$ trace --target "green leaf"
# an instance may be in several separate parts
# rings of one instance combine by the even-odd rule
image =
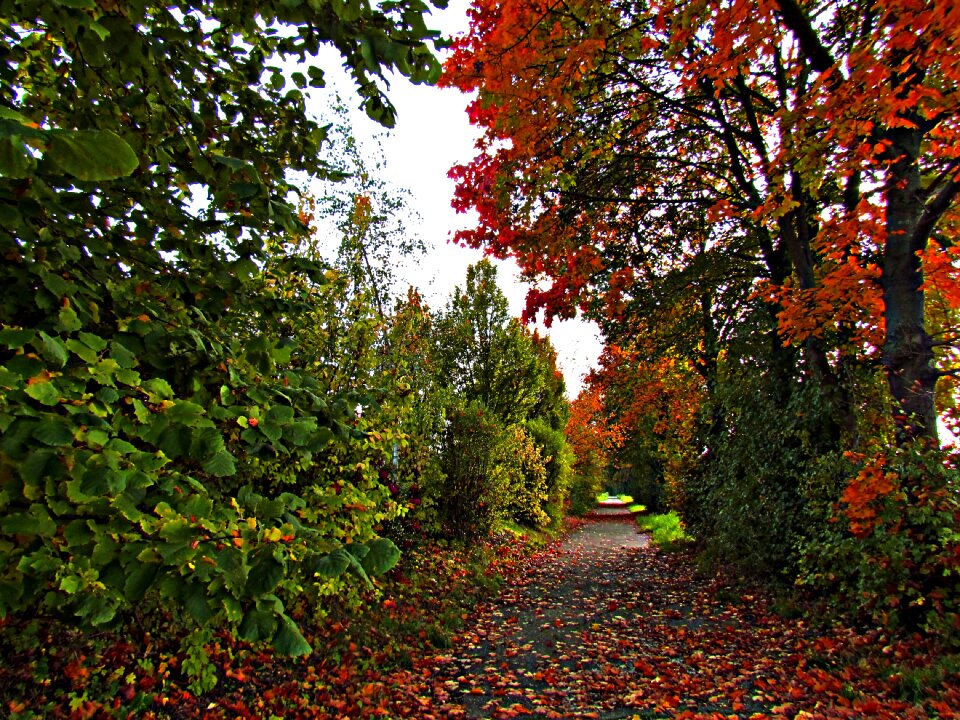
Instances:
[[[228,591],[237,596],[241,595],[246,585],[249,569],[244,563],[242,553],[234,547],[228,545],[216,553],[216,562],[223,575],[224,583]]]
[[[157,378],[153,378],[143,383],[143,390],[147,391],[150,403],[157,403],[163,400],[172,399],[174,394],[172,388],[167,381]]]
[[[106,623],[113,619],[116,614],[116,608],[100,596],[91,594],[87,596],[78,609],[76,614],[81,617],[85,618],[87,622],[93,625],[98,625]]]
[[[37,162],[19,136],[0,137],[0,176],[17,179],[30,177],[35,171]]]
[[[10,108],[4,107],[0,107],[0,119],[13,121],[22,125],[29,125],[30,121],[27,117],[16,111]]]
[[[108,38],[110,34],[109,30],[99,23],[91,19],[86,19],[84,25],[95,33],[103,43]],[[124,173],[124,175],[130,175],[129,171],[128,173]],[[91,61],[88,57],[87,62]],[[100,178],[104,180],[109,178]]]
[[[117,134],[109,130],[56,130],[51,132],[50,145],[47,156],[68,174],[78,179],[88,181],[103,181],[129,176],[140,165],[136,155],[129,145]]]
[[[179,400],[171,407],[166,412],[167,417],[172,421],[176,422],[189,426],[195,426],[205,413],[204,408],[198,404],[189,401]]]
[[[75,594],[83,585],[82,580],[79,576],[73,575],[69,575],[62,578],[60,582],[60,589],[68,594]]]
[[[25,391],[27,395],[44,405],[51,406],[57,405],[61,398],[61,394],[57,386],[54,383],[47,381],[30,384],[26,387]]]
[[[274,649],[283,656],[296,657],[310,654],[312,649],[293,620],[284,614],[280,618],[280,624],[272,643]]]
[[[236,472],[236,467],[234,457],[226,450],[222,450],[203,462],[202,466],[205,471],[217,477],[233,476]]]
[[[386,538],[378,538],[368,545],[369,553],[361,559],[361,564],[366,572],[371,575],[381,575],[394,567],[400,559],[401,554],[399,548],[390,540]]]
[[[107,342],[99,336],[88,332],[80,332],[78,335],[80,341],[96,352],[100,352],[107,348]]]
[[[277,622],[276,614],[253,607],[248,610],[238,629],[239,634],[242,639],[252,642],[271,640],[276,632]]]
[[[344,573],[350,565],[350,557],[346,551],[340,547],[317,561],[314,569],[315,573],[326,579],[336,579]]]
[[[179,427],[172,427],[168,426],[163,431],[157,444],[166,456],[171,459],[176,459],[184,455],[188,451],[190,439],[188,433]]]
[[[115,341],[110,343],[110,357],[117,362],[120,367],[128,369],[136,366],[137,360],[136,356],[122,344]]]
[[[179,544],[185,544],[190,542],[194,539],[196,532],[185,519],[177,518],[166,523],[159,531],[159,536],[169,542]]]
[[[68,350],[74,353],[87,364],[93,364],[98,362],[99,358],[96,352],[87,346],[86,344],[75,338],[69,338],[65,344]]]
[[[35,504],[30,507],[30,512],[10,514],[0,520],[0,526],[5,534],[15,534],[34,535],[42,537],[51,537],[55,534],[57,527],[56,523],[51,519],[47,510],[39,505]]]
[[[294,408],[284,405],[275,405],[268,410],[263,418],[264,422],[268,422],[272,424],[283,425],[290,423],[294,417]]]
[[[187,610],[198,623],[206,623],[213,617],[213,613],[210,607],[205,587],[200,583],[191,583],[188,587],[184,603]]]
[[[106,448],[120,454],[125,455],[137,452],[137,448],[129,442],[118,438],[113,438],[106,444]]]
[[[39,449],[33,451],[22,464],[20,469],[22,477],[25,483],[33,485],[39,485],[41,481],[45,478],[50,470],[62,466],[57,459],[58,455],[54,451],[46,449]]]
[[[131,573],[128,576],[124,585],[124,595],[129,602],[136,602],[142,599],[154,581],[159,571],[159,566],[155,563],[138,563]]]
[[[29,329],[3,328],[0,332],[0,344],[12,349],[20,348],[31,342],[35,336],[35,332]]]
[[[79,330],[83,325],[76,313],[72,308],[66,306],[62,307],[58,315],[59,324],[62,329],[69,332]]]
[[[34,431],[33,437],[43,443],[50,446],[59,447],[67,446],[72,444],[74,437],[72,429],[65,422],[58,419],[46,419],[41,422]]]
[[[68,351],[64,343],[58,338],[50,336],[42,331],[39,333],[41,341],[40,347],[38,348],[46,359],[60,368],[67,364],[69,356]]]
[[[344,548],[350,556],[358,560],[365,558],[370,553],[370,548],[368,545],[360,543],[349,543]]]
[[[86,545],[93,539],[94,534],[85,520],[78,519],[70,522],[65,528],[63,533],[70,546],[74,548]]]
[[[240,170],[253,167],[248,162],[237,158],[226,156],[216,153],[210,153],[209,155],[214,161],[226,166],[233,170]]]
[[[284,576],[284,566],[272,556],[272,550],[266,548],[257,551],[256,558],[252,561],[246,588],[247,592],[254,597],[270,593],[280,584]]]

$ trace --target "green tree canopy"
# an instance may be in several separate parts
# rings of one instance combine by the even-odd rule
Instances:
[[[548,415],[560,412],[553,407],[556,399],[547,399],[552,394],[563,396],[562,382],[556,376],[555,355],[550,348],[543,347],[548,341],[537,337],[517,320],[509,316],[507,299],[497,285],[497,269],[489,260],[485,259],[468,268],[464,288],[457,287],[446,307],[439,312],[435,325],[436,370],[441,381],[468,401],[478,401],[499,417],[504,424],[523,423],[539,409]]]

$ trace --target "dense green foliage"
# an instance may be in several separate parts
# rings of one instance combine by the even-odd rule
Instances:
[[[436,80],[439,65],[427,46],[421,4],[395,3],[387,14],[359,4],[257,3],[256,7],[212,2],[178,4],[65,2],[4,2],[1,124],[0,129],[0,243],[4,257],[0,308],[3,393],[0,510],[0,614],[44,611],[99,627],[119,620],[131,608],[165,607],[187,625],[229,624],[248,640],[270,640],[283,653],[310,651],[285,608],[315,577],[334,579],[350,568],[363,577],[391,567],[397,549],[375,534],[383,490],[358,470],[334,499],[318,488],[326,470],[351,453],[374,457],[353,409],[374,400],[360,383],[332,390],[307,364],[298,326],[333,287],[318,265],[299,255],[268,255],[266,247],[305,229],[290,201],[289,170],[324,175],[324,129],[305,115],[305,91],[323,85],[323,71],[308,64],[288,80],[274,63],[286,57],[305,61],[323,42],[335,45],[350,65],[369,114],[390,125],[393,112],[375,79],[392,68],[416,81]],[[347,503],[370,508],[344,523],[335,509]],[[309,293],[286,292],[283,285],[299,282]]]
[[[499,522],[509,518],[530,527],[544,527],[561,519],[567,501],[570,451],[561,429],[568,414],[563,381],[556,367],[556,355],[548,341],[529,331],[507,312],[507,299],[497,285],[497,269],[486,259],[467,269],[465,286],[456,288],[446,307],[439,310],[433,323],[431,366],[439,408],[447,420],[442,430],[440,461],[442,472],[428,488],[429,503],[438,513],[428,520],[441,532],[465,539],[484,535]]]
[[[330,603],[360,604],[360,587],[391,568],[422,527],[447,532],[442,519],[473,516],[485,496],[456,485],[467,477],[496,488],[485,521],[454,534],[475,539],[509,517],[543,526],[548,493],[546,459],[522,425],[541,409],[548,427],[562,423],[565,402],[549,346],[498,310],[489,326],[499,364],[496,370],[441,343],[451,312],[433,317],[414,290],[398,299],[391,263],[422,245],[402,231],[403,198],[384,187],[345,131],[332,134],[306,113],[307,94],[323,85],[323,71],[310,60],[321,43],[335,45],[351,71],[367,113],[387,126],[394,121],[382,73],[392,69],[416,82],[435,82],[439,70],[422,17],[428,6],[410,0],[373,8],[363,3],[151,3],[4,2],[0,127],[0,273],[0,615],[13,631],[21,618],[39,615],[91,628],[170,621],[186,652],[184,667],[198,691],[216,683],[204,651],[218,628],[293,656],[311,651],[299,627],[304,617],[323,615]],[[497,442],[475,444],[457,408],[481,399],[497,409],[480,429]],[[454,356],[461,367],[491,380],[487,389],[446,388],[442,373]],[[490,269],[482,292],[471,286],[454,303],[501,301]],[[326,179],[326,194],[311,199],[291,182],[293,176]],[[561,451],[549,485],[553,503],[564,504]],[[488,453],[472,471],[455,447]],[[558,438],[540,434],[553,449]]]

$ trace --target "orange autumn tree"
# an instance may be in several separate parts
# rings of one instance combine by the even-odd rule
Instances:
[[[690,361],[670,356],[651,356],[640,345],[628,348],[610,344],[605,348],[598,362],[599,367],[588,378],[589,387],[603,398],[602,412],[608,425],[616,426],[619,431],[616,445],[612,448],[620,468],[632,475],[632,485],[625,490],[652,510],[665,499],[673,506],[683,506],[684,480],[703,452],[696,439],[700,414],[706,398],[704,380]]]
[[[528,296],[528,312],[569,317],[578,305],[600,318],[617,309],[617,295],[642,296],[649,286],[644,268],[681,263],[693,219],[709,221],[707,244],[731,278],[749,277],[754,290],[766,293],[783,339],[796,347],[807,374],[836,399],[838,416],[853,405],[842,384],[849,363],[879,362],[886,375],[899,442],[936,435],[936,380],[956,370],[937,361],[936,346],[953,337],[932,338],[925,306],[924,267],[937,267],[947,285],[957,286],[955,237],[960,149],[957,142],[958,9],[949,3],[902,0],[887,3],[714,0],[639,2],[476,1],[471,12],[472,32],[456,44],[443,82],[478,94],[470,118],[485,130],[476,159],[451,171],[458,184],[455,206],[479,212],[479,227],[459,234],[459,241],[517,259],[529,277],[550,282]],[[851,428],[852,418],[838,417],[838,431]]]
[[[573,476],[570,492],[570,509],[573,514],[583,514],[594,507],[596,495],[602,491],[608,476],[610,453],[623,441],[618,425],[610,425],[604,407],[602,389],[588,384],[571,403],[569,416],[565,429],[565,434],[573,454],[572,471]]]
[[[946,2],[841,0],[823,2],[720,0],[629,2],[618,0],[476,0],[471,11],[471,32],[456,43],[442,82],[476,94],[469,117],[484,130],[475,159],[450,170],[457,183],[455,208],[478,213],[477,227],[459,234],[459,242],[516,259],[535,286],[528,296],[527,316],[568,317],[580,310],[599,322],[609,344],[645,348],[649,361],[678,358],[701,375],[706,399],[695,437],[707,450],[684,481],[701,531],[735,560],[752,548],[777,548],[760,559],[762,568],[782,566],[792,573],[804,543],[858,541],[860,545],[820,554],[824,558],[863,558],[847,587],[872,585],[881,599],[889,588],[909,587],[928,600],[953,551],[939,544],[921,559],[903,550],[922,538],[948,536],[926,525],[930,517],[951,518],[950,508],[931,514],[924,508],[952,462],[923,454],[937,439],[937,410],[951,407],[960,299],[957,234],[960,163],[956,110],[960,103],[960,10]],[[828,524],[834,512],[861,512],[860,488],[884,531],[852,538],[849,522]],[[868,470],[891,443],[888,468],[898,468],[898,483],[876,483]]]

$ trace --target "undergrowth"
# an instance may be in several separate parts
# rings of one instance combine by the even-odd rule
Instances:
[[[637,518],[637,523],[640,529],[650,534],[652,543],[658,547],[668,550],[678,548],[692,542],[693,538],[687,534],[683,523],[675,511],[664,514],[657,514],[644,516]]]

